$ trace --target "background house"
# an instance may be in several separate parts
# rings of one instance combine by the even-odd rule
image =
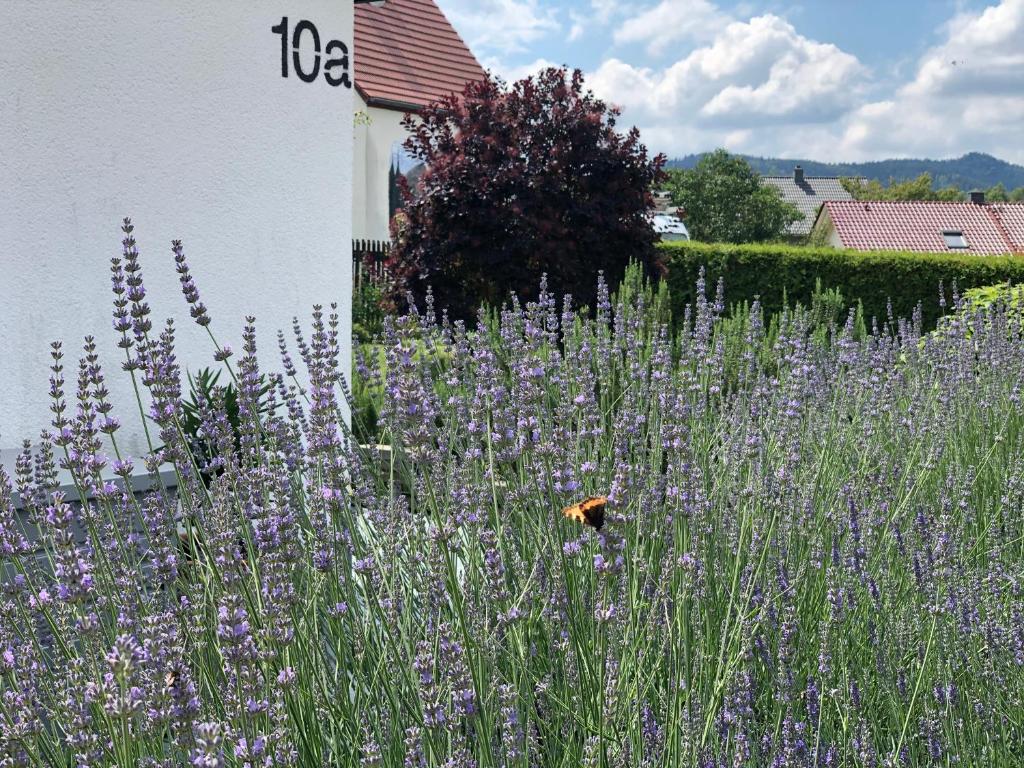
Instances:
[[[971,202],[920,201],[826,201],[814,224],[813,239],[832,246],[860,250],[895,250],[940,253],[945,252],[959,252],[989,255],[1024,254],[1024,203],[985,203],[983,193],[973,192]]]
[[[384,240],[389,239],[389,177],[393,167],[402,172],[408,170],[408,162],[400,148],[408,134],[400,123],[407,113],[415,113],[428,104],[452,93],[460,93],[468,81],[484,79],[484,70],[433,0],[388,0],[381,6],[362,4],[355,6],[354,59],[357,121],[355,132],[353,232],[355,239]]]
[[[761,183],[776,188],[784,201],[795,206],[805,217],[799,221],[795,221],[785,228],[785,233],[792,238],[806,238],[810,233],[822,204],[829,200],[854,200],[840,181],[839,176],[806,176],[802,167],[798,165],[793,171],[793,176],[761,176]]]
[[[821,205],[827,201],[846,201],[854,199],[842,185],[839,177],[806,176],[802,167],[797,164],[791,176],[761,176],[761,183],[777,189],[783,199],[793,205],[803,214],[804,218],[793,223],[785,230],[788,237],[803,238],[810,234]]]

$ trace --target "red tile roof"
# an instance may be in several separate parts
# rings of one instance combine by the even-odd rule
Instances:
[[[1024,204],[997,203],[990,206],[992,210],[1002,224],[1004,230],[1011,243],[1015,244],[1018,252],[1024,253]]]
[[[483,79],[484,70],[433,0],[388,0],[382,7],[360,4],[355,7],[354,62],[356,88],[369,105],[412,111],[453,93],[461,93],[466,81]]]
[[[825,201],[821,214],[827,213],[844,247],[860,250],[901,250],[927,252],[965,252],[992,255],[1016,253],[1024,254],[1024,204],[978,204],[965,202],[915,201]],[[942,234],[947,231],[961,231],[967,243],[967,249],[950,249]]]

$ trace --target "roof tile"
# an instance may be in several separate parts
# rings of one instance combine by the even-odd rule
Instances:
[[[1024,204],[979,204],[964,202],[923,201],[826,201],[824,206],[844,247],[860,250],[900,250],[937,253],[960,251],[948,247],[943,236],[946,231],[961,232],[968,245],[966,252],[989,255],[1024,253]]]
[[[355,7],[355,79],[357,88],[371,105],[375,102],[396,102],[419,108],[453,93],[461,93],[467,81],[484,79],[484,70],[433,0],[388,0],[383,7],[375,7],[363,4]]]
[[[792,204],[804,215],[804,219],[796,221],[787,228],[787,234],[796,235],[806,235],[810,233],[819,210],[823,202],[831,200],[851,200],[853,196],[841,185],[839,177],[804,177],[801,183],[796,182],[793,176],[761,176],[762,183],[777,188],[783,199]]]

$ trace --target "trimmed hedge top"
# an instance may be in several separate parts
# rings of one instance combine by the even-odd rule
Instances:
[[[824,289],[838,289],[849,303],[862,302],[866,317],[884,321],[890,299],[894,316],[909,318],[920,302],[925,328],[933,328],[944,310],[939,303],[939,285],[943,285],[948,309],[951,303],[954,282],[961,293],[967,289],[1007,282],[1024,282],[1024,257],[902,252],[866,252],[828,248],[765,244],[736,245],[689,242],[659,243],[659,254],[667,267],[674,314],[696,299],[696,285],[701,267],[705,268],[710,294],[719,278],[724,278],[726,305],[758,299],[767,314],[783,309],[784,300],[809,305],[818,278]]]

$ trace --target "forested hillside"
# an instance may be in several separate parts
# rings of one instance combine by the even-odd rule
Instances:
[[[898,182],[917,178],[923,173],[930,174],[935,188],[954,186],[962,190],[987,189],[999,184],[1010,190],[1024,186],[1024,166],[1012,164],[987,154],[972,152],[959,158],[943,160],[919,159],[896,159],[859,163],[825,163],[807,159],[770,158],[742,156],[754,170],[763,175],[789,175],[796,164],[801,165],[808,176],[858,176],[886,184],[893,180]],[[704,153],[690,155],[668,162],[668,168],[693,168]]]

